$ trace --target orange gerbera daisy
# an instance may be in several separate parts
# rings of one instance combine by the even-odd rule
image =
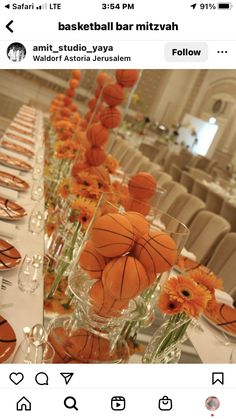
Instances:
[[[172,299],[168,293],[164,292],[160,295],[157,306],[163,313],[168,314],[170,315],[179,313],[183,311],[182,306],[182,304],[178,301],[174,299]]]
[[[196,283],[203,286],[213,293],[214,293],[214,289],[223,289],[223,283],[221,279],[216,276],[213,272],[206,273],[200,269],[194,269],[196,270],[189,271],[188,274]]]
[[[208,303],[212,299],[211,294],[209,291],[195,283],[191,278],[179,275],[178,277],[174,277],[168,280],[165,285],[165,291],[169,294],[172,299],[176,300],[182,304],[183,310],[189,315],[194,317],[198,317],[202,311],[204,311]]]

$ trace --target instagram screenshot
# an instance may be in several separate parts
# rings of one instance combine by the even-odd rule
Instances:
[[[150,1],[62,0],[54,2],[47,0],[18,1],[2,0],[0,7],[0,372],[1,412],[13,419],[52,417],[113,418],[234,419],[236,345],[236,85],[235,36],[236,2],[180,0]]]

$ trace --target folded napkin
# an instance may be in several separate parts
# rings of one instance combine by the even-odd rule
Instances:
[[[14,238],[16,234],[16,225],[8,223],[1,221],[0,222],[0,237]]]
[[[15,201],[16,199],[17,201],[18,196],[18,192],[4,187],[0,187],[0,196],[3,198]]]
[[[181,254],[182,256],[187,258],[193,261],[196,261],[197,258],[196,257],[192,252],[187,251],[186,247],[185,249],[184,247],[181,252]]]
[[[233,298],[227,293],[219,289],[215,289],[215,297],[217,301],[218,302],[226,304],[230,306],[233,306]]]

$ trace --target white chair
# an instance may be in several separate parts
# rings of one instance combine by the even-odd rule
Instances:
[[[209,189],[207,194],[206,201],[206,209],[209,211],[211,211],[217,214],[220,214],[221,210],[224,200],[224,198],[215,192],[213,190]]]
[[[189,226],[192,221],[199,211],[203,210],[205,207],[205,203],[197,197],[191,194],[187,193],[182,193],[184,194],[181,194],[177,197],[169,208],[167,212],[167,213],[176,218],[186,225],[187,226]]]
[[[169,211],[168,210],[175,200],[179,195],[187,192],[187,190],[185,187],[178,183],[173,181],[169,181],[161,185],[166,192],[162,199],[161,200],[159,207],[161,211],[165,212]],[[158,180],[158,184],[159,186],[159,182]]]
[[[229,293],[235,297],[236,293],[236,278],[235,274],[236,258],[236,233],[229,233],[221,240],[210,259],[207,265],[215,274],[223,280],[224,290]]]
[[[236,232],[236,206],[235,202],[234,204],[230,202],[226,201],[224,201],[221,210],[220,215],[223,217],[230,223],[231,227],[231,231]]]
[[[168,174],[159,170],[160,169],[155,169],[150,172],[150,173],[156,178],[158,186],[163,186],[163,184],[167,182],[172,180],[172,177]]]
[[[180,167],[175,164],[172,164],[171,168],[170,169],[170,175],[172,176],[173,180],[179,182],[181,177],[182,171]]]
[[[196,179],[195,178],[193,185],[191,193],[196,196],[198,197],[205,202],[206,200],[207,195],[208,191],[208,187],[205,185],[200,181]]]
[[[186,249],[196,255],[197,260],[204,264],[206,264],[210,258],[215,248],[221,239],[230,231],[230,224],[222,217],[218,215],[208,211],[203,210],[198,213],[194,219],[190,226],[190,234],[186,244]]]
[[[180,179],[180,183],[187,188],[188,192],[192,192],[192,190],[194,182],[194,177],[192,175],[185,171],[182,171]]]

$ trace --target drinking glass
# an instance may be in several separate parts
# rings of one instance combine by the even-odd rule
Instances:
[[[37,180],[39,181],[35,181],[33,184],[31,192],[31,197],[33,200],[38,201],[43,197],[44,191],[44,185],[42,180]]]
[[[28,255],[26,255],[20,267],[18,275],[18,286],[20,290],[26,293],[34,293],[37,288],[39,287],[41,279],[42,279],[42,272],[41,268],[42,266],[43,260],[42,256],[38,255],[34,255],[31,257]]]
[[[29,339],[24,339],[19,346],[14,356],[13,361],[14,364],[22,363],[25,364],[47,364],[52,363],[55,355],[54,347],[53,349],[52,345],[48,342],[43,342],[38,345],[33,342]]]
[[[38,205],[36,205],[32,211],[29,220],[29,231],[33,233],[33,234],[37,234],[41,233],[44,228],[44,213],[40,210],[38,209]]]

